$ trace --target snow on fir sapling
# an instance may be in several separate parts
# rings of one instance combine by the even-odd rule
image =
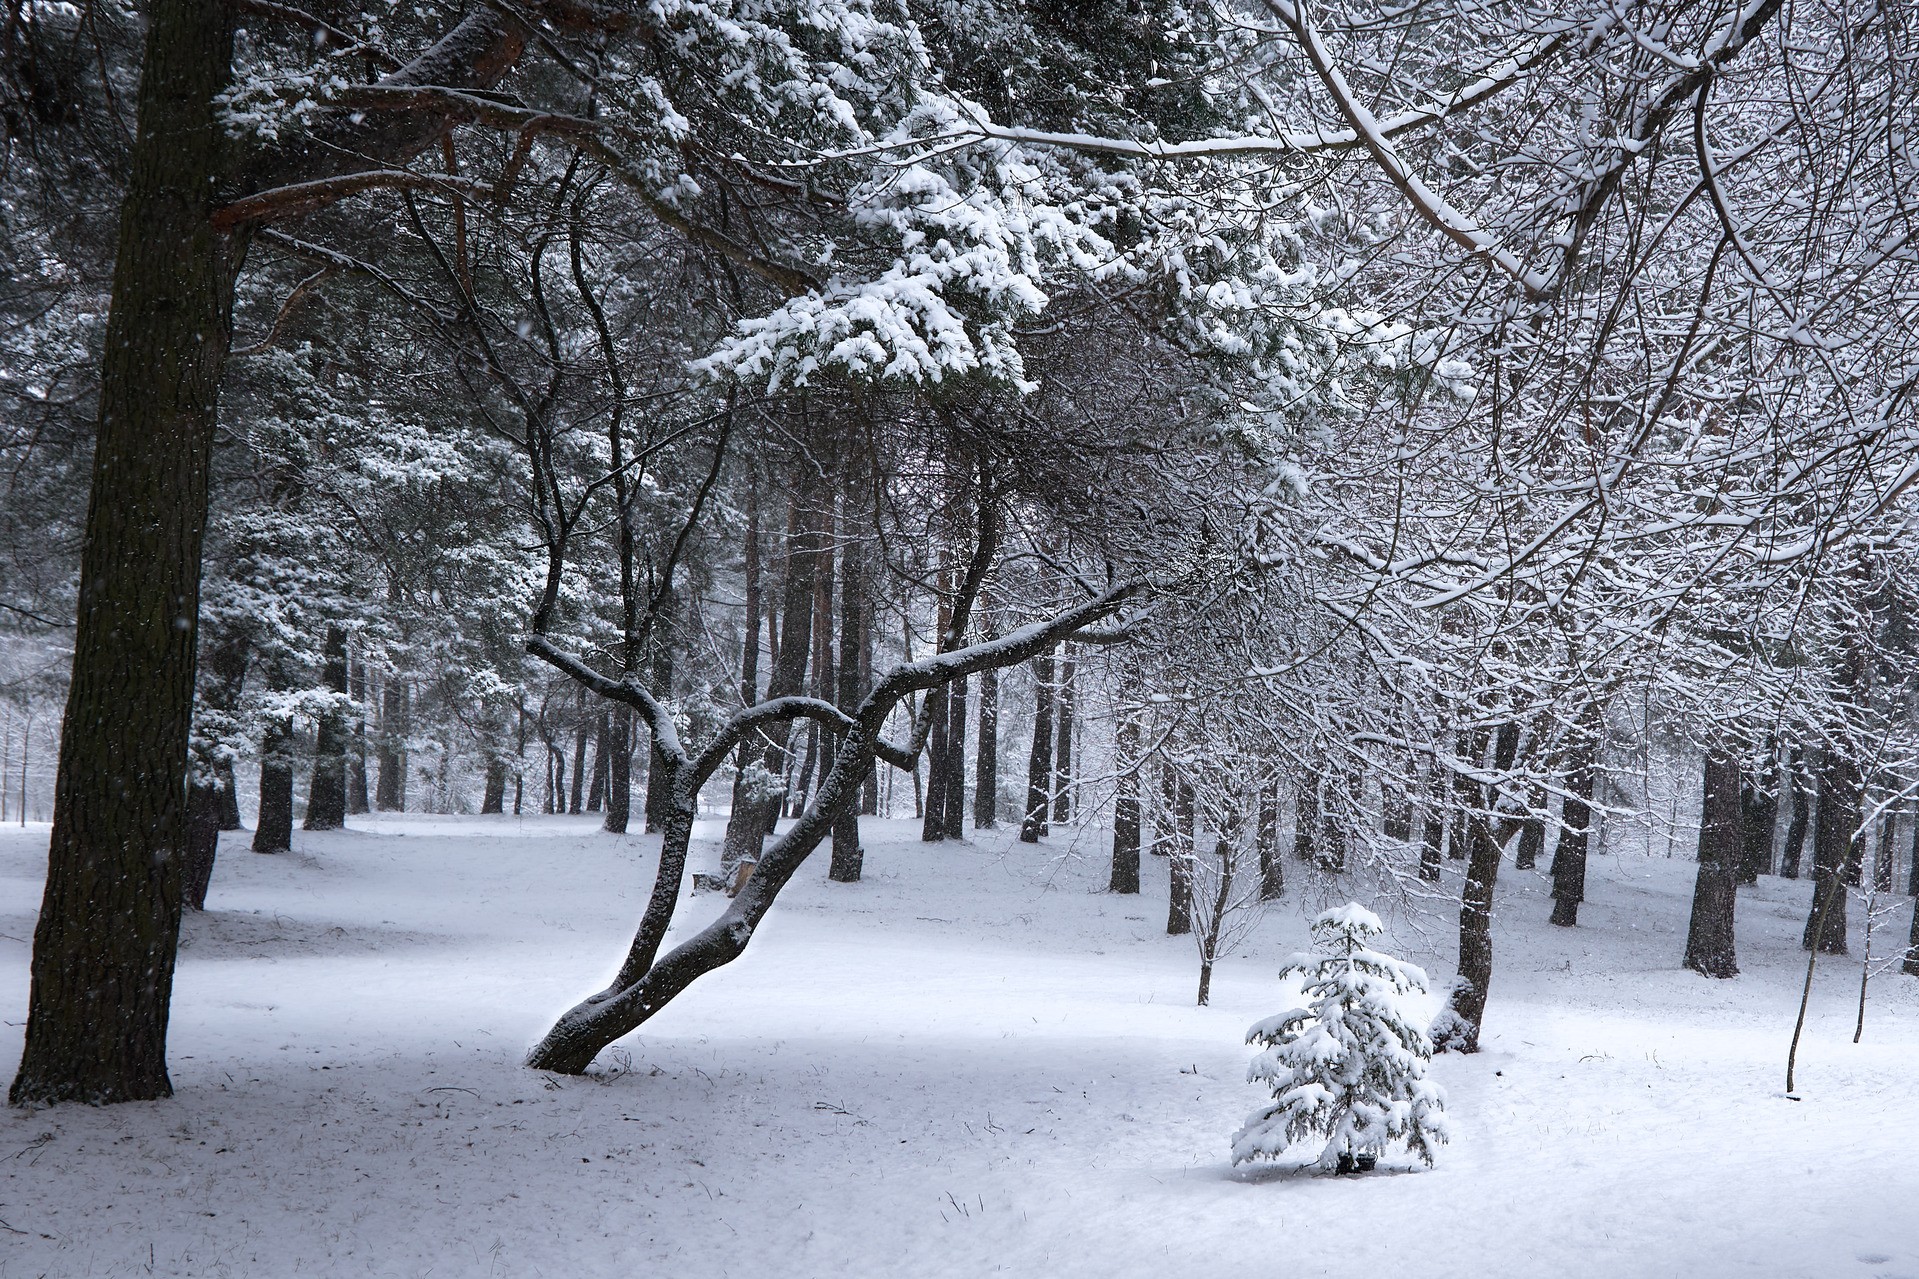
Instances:
[[[1425,1077],[1433,1045],[1419,1024],[1410,998],[1427,992],[1424,970],[1367,947],[1366,941],[1384,932],[1378,916],[1355,903],[1322,912],[1311,925],[1317,951],[1292,955],[1279,976],[1302,975],[1307,1004],[1255,1023],[1246,1039],[1263,1047],[1248,1069],[1248,1079],[1271,1087],[1274,1101],[1254,1112],[1233,1138],[1233,1163],[1288,1159],[1310,1142],[1324,1141],[1316,1157],[1297,1161],[1348,1172],[1368,1168],[1396,1141],[1431,1166],[1434,1145],[1448,1140],[1443,1089]]]

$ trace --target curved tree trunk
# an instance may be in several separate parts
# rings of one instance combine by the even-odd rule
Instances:
[[[150,5],[128,190],[121,216],[103,359],[90,499],[82,547],[72,675],[59,754],[47,879],[34,940],[24,1054],[10,1093],[13,1103],[114,1102],[170,1096],[164,1049],[181,909],[181,868],[187,836],[186,773],[195,680],[200,567],[220,372],[229,345],[236,245],[216,233],[209,218],[224,140],[213,102],[229,81],[236,8],[219,0],[155,0]]]

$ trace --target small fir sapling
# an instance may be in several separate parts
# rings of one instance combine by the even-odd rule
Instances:
[[[1275,1100],[1252,1114],[1233,1139],[1233,1163],[1280,1158],[1302,1142],[1325,1139],[1316,1164],[1343,1172],[1370,1168],[1391,1142],[1400,1141],[1430,1167],[1435,1144],[1448,1140],[1443,1090],[1425,1077],[1433,1046],[1408,998],[1427,990],[1424,970],[1368,948],[1365,941],[1384,932],[1379,917],[1354,903],[1320,913],[1311,926],[1317,951],[1292,955],[1279,975],[1302,974],[1307,1005],[1255,1023],[1246,1039],[1263,1047],[1249,1067],[1248,1079],[1271,1087]]]

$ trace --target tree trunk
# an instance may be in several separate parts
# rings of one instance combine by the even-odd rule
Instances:
[[[1909,848],[1907,894],[1919,898],[1919,816],[1915,816]]]
[[[1136,894],[1140,891],[1141,810],[1140,800],[1141,730],[1137,714],[1129,708],[1121,713],[1115,732],[1115,770],[1117,774],[1109,891],[1118,894]]]
[[[148,6],[144,62],[104,345],[90,499],[82,545],[72,672],[59,753],[47,878],[34,939],[24,1054],[10,1093],[14,1104],[107,1103],[171,1095],[164,1050],[181,910],[181,869],[187,839],[186,774],[195,684],[200,567],[220,371],[229,345],[236,246],[216,234],[209,219],[224,138],[213,101],[229,82],[235,6],[213,0],[154,0]]]
[[[997,825],[997,795],[998,671],[989,669],[981,674],[973,807],[974,826],[976,830],[994,829]],[[1136,777],[1134,783],[1134,806],[1136,823],[1138,811]]]
[[[221,831],[239,831],[244,829],[238,802],[237,781],[232,760],[221,760],[217,766],[218,781],[217,800],[217,828]]]
[[[965,783],[965,748],[968,713],[968,680],[960,679],[951,684],[948,699],[948,728],[946,736],[946,761],[944,771],[945,792],[942,807],[945,838],[964,839]]]
[[[1897,821],[1896,812],[1889,809],[1881,815],[1879,839],[1874,862],[1874,888],[1876,892],[1889,894],[1893,891],[1896,850],[1895,836]]]
[[[602,812],[607,794],[607,777],[609,758],[610,718],[607,712],[602,711],[599,716],[595,733],[592,775],[586,802],[586,811],[590,813]]]
[[[217,785],[206,781],[193,781],[189,787],[187,814],[187,839],[182,878],[182,887],[185,904],[196,912],[204,910],[214,868],[218,842],[220,805]]]
[[[604,829],[607,833],[623,834],[627,831],[631,815],[632,783],[633,710],[625,705],[617,705],[611,713],[607,741],[607,760]]]
[[[1056,824],[1066,825],[1071,819],[1073,807],[1071,793],[1076,690],[1075,681],[1076,661],[1069,655],[1063,656],[1059,666],[1058,689],[1055,699],[1056,743],[1054,763],[1052,821]],[[1069,653],[1070,645],[1061,650]]]
[[[1596,707],[1588,707],[1582,715],[1569,747],[1565,783],[1567,794],[1562,806],[1561,830],[1551,867],[1554,905],[1550,923],[1564,927],[1577,926],[1578,907],[1582,901],[1593,815],[1591,805],[1595,785],[1600,718]]]
[[[1170,935],[1187,935],[1193,930],[1191,918],[1194,862],[1196,855],[1196,809],[1194,788],[1182,779],[1177,784],[1177,797],[1174,812],[1174,846],[1171,853],[1169,903],[1166,932]]]
[[[798,496],[789,501],[788,524],[783,550],[784,572],[780,602],[780,625],[770,628],[774,658],[766,695],[768,699],[797,695],[803,690],[812,653],[818,559],[823,552],[829,554],[818,531],[818,518],[810,516],[803,500]],[[766,770],[768,786],[762,793],[735,807],[729,818],[722,850],[722,873],[731,882],[741,864],[758,864],[765,839],[784,808],[784,793],[772,779],[786,777],[788,728],[783,724],[759,729],[749,740],[755,742],[760,765]]]
[[[1696,881],[1683,966],[1714,978],[1729,978],[1737,975],[1734,918],[1741,857],[1742,806],[1741,779],[1737,756],[1725,744],[1715,744],[1706,755]]]
[[[252,850],[257,853],[276,853],[289,851],[293,820],[294,788],[293,734],[290,720],[281,719],[268,722],[262,737],[259,800]]]
[[[480,811],[482,815],[504,815],[505,790],[508,777],[508,766],[503,758],[493,757],[488,760],[485,776],[482,803]]]
[[[1261,880],[1261,899],[1267,901],[1281,899],[1285,890],[1284,865],[1279,848],[1279,801],[1276,776],[1271,769],[1262,768],[1259,773],[1259,794],[1257,804],[1256,850]]]
[[[1436,756],[1429,762],[1428,790],[1419,873],[1421,879],[1428,882],[1438,882],[1441,877],[1448,814],[1447,797],[1449,792],[1448,773]]]
[[[1819,905],[1823,896],[1830,898],[1816,945],[1821,953],[1846,954],[1847,897],[1842,888],[1827,886],[1830,879],[1844,876],[1852,855],[1863,787],[1860,771],[1845,746],[1836,744],[1823,751],[1818,773],[1817,809],[1813,825],[1814,881],[1813,903],[1802,938],[1802,947],[1811,951],[1815,944],[1814,932],[1820,916]]]
[[[1772,873],[1774,837],[1780,803],[1777,766],[1775,761],[1762,773],[1741,772],[1741,844],[1739,873],[1740,883],[1755,884],[1760,875]],[[1768,753],[1776,753],[1776,746],[1768,742]]]
[[[948,688],[942,686],[928,691],[925,709],[930,725],[925,755],[927,768],[922,813],[922,841],[932,842],[946,839],[947,825],[945,809],[948,792],[947,778],[950,717]],[[939,577],[939,602],[935,639],[935,651],[950,626],[947,598],[951,585],[949,570],[942,568]]]
[[[1811,822],[1814,799],[1814,791],[1804,752],[1801,748],[1793,747],[1788,767],[1791,810],[1781,862],[1780,874],[1783,878],[1796,879],[1800,875],[1803,850]]]
[[[302,828],[308,831],[340,830],[345,824],[347,801],[346,783],[348,739],[344,715],[335,709],[320,715],[305,819]],[[323,679],[327,690],[340,695],[347,692],[346,632],[341,626],[329,625],[325,641]]]
[[[1053,770],[1054,743],[1053,736],[1053,655],[1048,651],[1035,657],[1032,662],[1036,699],[1033,738],[1030,754],[1026,804],[1019,837],[1021,842],[1034,843],[1047,833],[1050,802],[1049,788]]]
[[[584,723],[575,725],[575,735],[571,787],[568,799],[567,812],[576,815],[582,813],[584,808],[585,775],[587,764],[588,733]]]
[[[380,725],[376,748],[375,806],[380,811],[404,811],[406,805],[407,737],[409,730],[409,698],[406,683],[390,674],[383,686]]]
[[[349,690],[359,709],[354,715],[351,738],[347,750],[345,807],[348,814],[365,814],[370,811],[367,761],[368,757],[365,711],[369,701],[366,667],[363,660],[350,665]]]
[[[1319,788],[1320,776],[1316,769],[1312,774],[1300,780],[1296,787],[1294,809],[1294,831],[1293,854],[1299,861],[1316,862],[1320,854],[1319,845],[1322,824]]]
[[[1545,811],[1548,801],[1547,791],[1543,785],[1535,783],[1528,788],[1527,799],[1528,811],[1521,823],[1515,858],[1515,869],[1536,870],[1537,860],[1544,850],[1546,831],[1546,818]]]
[[[861,538],[855,535],[854,506],[851,495],[844,500],[841,524],[847,539],[841,554],[840,588],[839,657],[837,677],[837,706],[850,715],[854,713],[867,693],[862,655],[864,648],[865,605],[867,590],[864,548]],[[863,872],[863,849],[860,841],[859,804],[847,803],[833,821],[829,880],[845,883],[859,882]]]
[[[1472,781],[1473,811],[1467,820],[1468,837],[1471,847],[1460,913],[1458,977],[1449,996],[1446,1032],[1435,1036],[1437,1048],[1464,1053],[1477,1052],[1494,959],[1491,929],[1493,898],[1502,852],[1494,827],[1492,789]],[[1517,723],[1500,724],[1493,746],[1493,770],[1501,775],[1512,768],[1520,738]],[[1486,730],[1480,730],[1471,736],[1467,762],[1476,762],[1483,757]]]

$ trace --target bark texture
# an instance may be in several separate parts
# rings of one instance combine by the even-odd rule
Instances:
[[[1698,849],[1698,866],[1683,966],[1711,977],[1728,978],[1738,975],[1734,931],[1734,914],[1741,859],[1742,803],[1738,758],[1727,746],[1717,745],[1707,753],[1704,766],[1704,793]]]
[[[115,1102],[169,1096],[165,1044],[181,907],[181,873],[186,834],[186,767],[195,681],[200,569],[220,370],[230,341],[234,244],[216,233],[209,216],[224,135],[214,115],[214,98],[229,82],[235,9],[223,0],[156,0],[150,6],[128,192],[123,205],[103,359],[91,494],[82,548],[72,675],[60,749],[48,874],[34,942],[24,1055],[10,1094],[14,1103]]]

